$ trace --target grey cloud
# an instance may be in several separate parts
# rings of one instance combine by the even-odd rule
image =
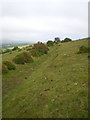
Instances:
[[[75,2],[69,1],[71,2],[65,2],[65,0],[60,2],[60,0],[52,0],[40,1],[42,0],[31,0],[31,2],[23,2],[20,0],[19,1],[19,2],[16,0],[16,2],[15,3],[11,1],[12,2],[3,2],[2,5],[2,10],[1,23],[2,29],[0,30],[2,34],[3,40],[3,41],[12,40],[24,40],[36,41],[38,40],[45,41],[49,39],[53,39],[56,36],[60,36],[62,39],[67,36],[68,37],[70,37],[74,39],[85,37],[87,37],[88,31],[87,33],[88,21],[87,23],[88,17],[87,9],[88,3],[84,1],[86,0],[79,0]]]

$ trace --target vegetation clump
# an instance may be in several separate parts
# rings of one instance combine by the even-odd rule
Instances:
[[[83,53],[88,53],[89,52],[90,54],[90,47],[82,46],[79,48],[78,54]]]
[[[47,42],[47,46],[53,46],[54,44],[54,42],[50,40]]]
[[[16,46],[11,50],[14,51],[19,49],[18,46]]]
[[[34,45],[32,48],[31,52],[32,56],[34,56],[38,57],[44,54],[47,54],[49,49],[48,48],[44,43],[40,42],[39,42],[35,44]]]
[[[4,64],[2,64],[2,74],[8,73],[8,69],[6,65]]]
[[[12,51],[13,50],[6,48],[8,49],[2,50],[1,54],[7,53]]]
[[[16,67],[12,62],[8,61],[4,61],[3,64],[7,66],[8,70],[15,70],[16,68]]]
[[[68,42],[73,41],[69,38],[65,38],[62,42]]]
[[[33,62],[33,59],[30,53],[28,52],[24,52],[16,56],[13,60],[16,64],[22,64],[29,63]]]

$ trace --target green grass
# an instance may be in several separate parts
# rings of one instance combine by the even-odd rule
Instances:
[[[79,52],[79,47],[83,45],[86,46],[88,45],[88,39],[84,39],[82,40],[74,41],[66,43],[60,43],[60,47],[58,44],[54,46],[49,48],[49,53],[37,58],[34,58],[34,62],[23,65],[16,65],[17,69],[14,71],[9,71],[7,74],[3,75],[3,118],[87,118],[88,116],[88,55],[87,53],[81,54],[77,54],[78,50]],[[3,60],[11,60],[17,55],[19,51],[15,51],[11,54],[7,53],[3,55]],[[19,52],[20,54],[22,51]]]

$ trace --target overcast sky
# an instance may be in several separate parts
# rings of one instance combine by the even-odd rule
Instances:
[[[69,37],[73,39],[77,39],[85,37],[89,36],[88,35],[88,0],[1,0],[0,5],[0,40],[4,41],[2,42],[13,41],[29,41],[33,42],[42,41],[44,42],[48,40],[53,40],[55,36],[56,37],[60,37],[62,39],[66,38],[64,37]]]

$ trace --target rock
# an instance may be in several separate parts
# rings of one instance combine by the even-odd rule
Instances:
[[[34,70],[32,67],[31,70]]]
[[[74,83],[74,85],[77,85],[77,83]]]
[[[40,97],[41,96],[44,94],[40,93]]]
[[[57,107],[56,111],[59,112],[59,109]]]
[[[50,100],[53,102],[56,100],[54,99]]]
[[[46,80],[46,77],[45,78]]]
[[[48,105],[45,105],[46,108],[48,108]]]

